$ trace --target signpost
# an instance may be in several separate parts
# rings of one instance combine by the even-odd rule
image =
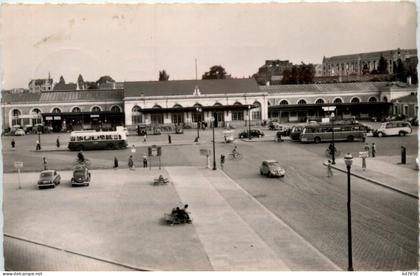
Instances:
[[[18,171],[18,189],[21,189],[20,171],[21,168],[23,168],[23,162],[19,161],[15,161],[14,165],[15,169],[16,167]]]
[[[148,148],[148,156],[151,157],[158,157],[159,163],[159,169],[161,169],[161,160],[162,150],[160,146],[153,145],[149,147]],[[151,165],[152,163],[150,162],[150,168],[151,170]],[[150,160],[151,162],[151,159]]]
[[[211,169],[210,168],[210,158],[211,150],[207,149],[200,149],[200,155],[202,155],[206,156],[207,164],[207,168]]]

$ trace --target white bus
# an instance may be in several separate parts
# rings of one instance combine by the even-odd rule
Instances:
[[[75,131],[71,132],[70,139],[68,146],[69,150],[80,150],[109,149],[111,150],[116,149],[127,148],[127,136],[125,132],[120,130],[116,131],[96,131],[90,130],[88,131]]]

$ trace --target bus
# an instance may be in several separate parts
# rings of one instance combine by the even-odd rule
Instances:
[[[120,130],[114,131],[98,131],[90,130],[88,131],[75,131],[71,132],[70,139],[68,146],[69,150],[93,150],[110,149],[108,150],[127,148],[127,136],[125,132]]]
[[[299,139],[302,142],[316,142],[314,143],[327,142],[332,141],[334,137],[334,141],[347,141],[352,142],[356,140],[359,140],[364,142],[366,138],[366,134],[368,130],[366,126],[358,123],[343,123],[337,124],[325,123],[316,124],[308,125],[304,126]]]

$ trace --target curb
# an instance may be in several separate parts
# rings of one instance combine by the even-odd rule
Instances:
[[[419,199],[418,195],[407,192],[396,188],[378,181],[368,177],[363,176],[359,174],[356,174],[351,172],[350,174],[356,177],[372,183],[383,187],[397,192],[407,196],[409,196],[416,199]],[[334,168],[334,169],[342,172],[346,173],[348,172],[344,169],[342,169],[332,165],[331,167]],[[323,166],[327,166],[327,162],[323,162]]]

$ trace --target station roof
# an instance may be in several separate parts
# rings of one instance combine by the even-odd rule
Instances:
[[[260,86],[260,90],[270,93],[284,93],[297,92],[295,93],[304,92],[311,92],[315,94],[336,92],[353,91],[380,91],[384,87],[388,86],[390,84],[387,82],[358,82],[354,83],[339,83],[317,84],[308,84],[286,85],[282,85]]]
[[[417,95],[415,94],[411,94],[409,95],[408,95],[394,99],[393,98],[392,102],[397,102],[397,101],[401,103],[401,102],[404,103],[417,103]]]
[[[220,94],[261,92],[255,79],[219,79],[215,80],[186,80],[164,81],[147,81],[125,82],[124,85],[125,97],[160,96],[191,95],[193,95],[195,90],[198,88],[200,94]]]

